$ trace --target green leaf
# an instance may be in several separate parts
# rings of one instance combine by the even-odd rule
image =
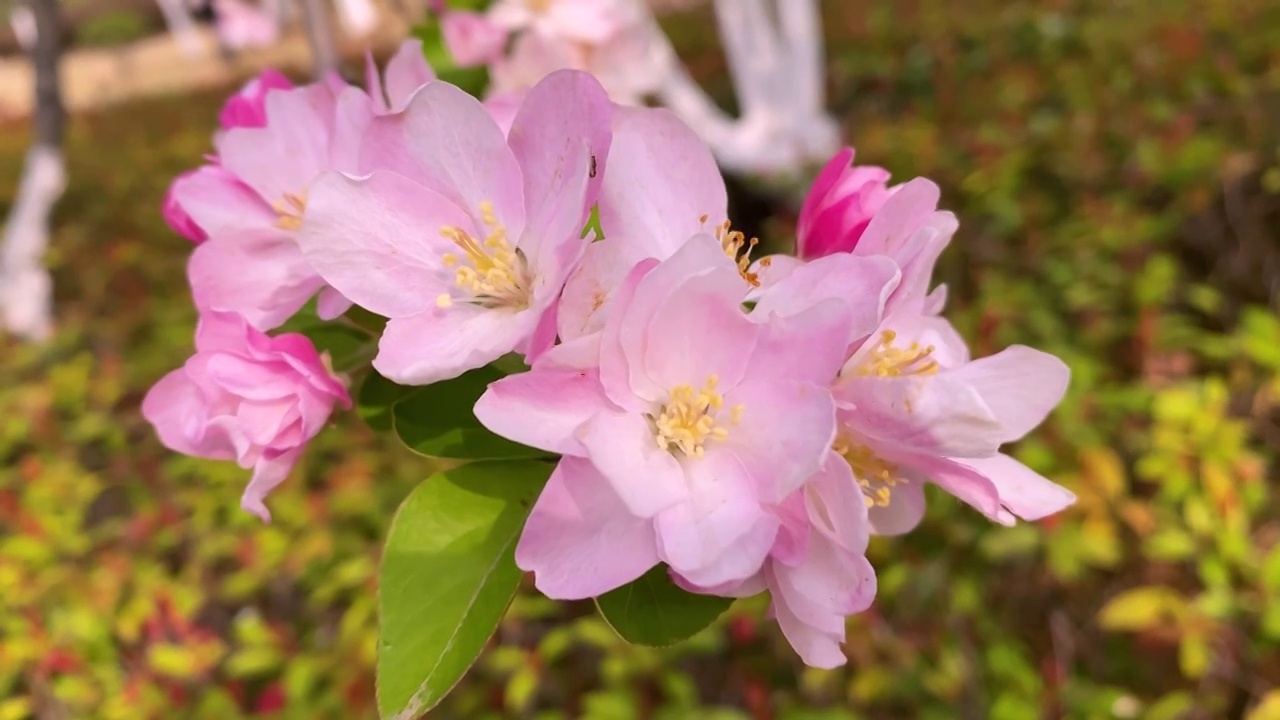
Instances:
[[[551,458],[547,452],[519,444],[498,436],[483,427],[473,414],[474,404],[492,382],[504,376],[502,372],[489,366],[469,371],[458,378],[423,387],[393,405],[394,428],[401,439],[411,450],[430,457],[460,459]]]
[[[688,639],[711,624],[733,603],[732,598],[692,594],[676,586],[670,579],[665,566],[659,565],[633,582],[598,597],[595,602],[601,614],[618,635],[631,643],[650,646],[665,646]]]
[[[436,474],[419,485],[398,509],[387,538],[379,580],[380,639],[377,662],[378,709],[383,717],[412,720],[433,707],[449,692],[475,660],[495,630],[516,591],[522,575],[514,561],[514,546],[529,511],[553,468],[550,463],[529,461],[474,463]]]
[[[1099,624],[1105,629],[1115,631],[1143,631],[1161,624],[1172,624],[1180,621],[1186,609],[1186,602],[1174,589],[1163,586],[1144,586],[1128,590],[1112,598],[1100,611],[1098,616]]]
[[[349,372],[368,364],[377,341],[377,336],[342,319],[327,321],[320,319],[315,311],[314,300],[278,328],[281,333],[299,333],[310,339],[320,353],[328,353],[333,369],[339,372]]]
[[[393,430],[393,408],[396,403],[420,391],[422,387],[401,386],[385,378],[375,371],[371,371],[364,380],[356,396],[357,411],[362,418],[372,429],[385,432]]]

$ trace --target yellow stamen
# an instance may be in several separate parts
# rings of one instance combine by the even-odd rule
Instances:
[[[868,447],[841,436],[833,445],[833,450],[848,462],[864,494],[864,501],[867,507],[887,507],[891,502],[893,488],[900,484],[908,483],[908,479],[901,475],[897,464],[889,462],[878,456]]]
[[[760,283],[758,274],[749,271],[751,262],[750,255],[759,242],[758,238],[747,239],[744,233],[731,230],[731,223],[727,220],[715,228],[714,233],[726,255],[734,261],[742,278],[753,287],[758,287]],[[708,219],[707,214],[700,217],[701,223],[706,223]]]
[[[490,230],[482,240],[474,237],[458,226],[441,227],[440,234],[462,249],[462,255],[447,252],[441,256],[442,265],[455,269],[455,282],[458,287],[468,291],[475,297],[471,302],[490,307],[499,306],[521,308],[527,307],[529,282],[524,258],[518,249],[513,249],[508,241],[506,228],[497,219],[492,203],[485,201],[479,205],[484,225]],[[452,298],[444,305],[439,297],[436,304],[443,308],[452,305]]]
[[[276,226],[282,229],[293,231],[299,230],[302,225],[307,203],[306,193],[304,190],[301,194],[285,193],[282,199],[273,204],[273,208],[277,213]]]
[[[678,451],[686,456],[698,458],[704,456],[706,443],[713,440],[721,441],[729,437],[729,429],[716,423],[717,417],[724,404],[724,396],[717,391],[718,376],[712,374],[700,390],[690,385],[678,385],[670,390],[667,402],[653,421],[655,440],[660,448],[670,451]],[[730,424],[738,425],[746,408],[739,403],[730,410]]]
[[[930,357],[935,350],[934,346],[921,347],[918,342],[913,342],[905,349],[895,346],[896,334],[893,330],[886,330],[881,333],[880,338],[854,370],[855,374],[861,376],[895,377],[915,375],[930,375],[938,373],[939,364]]]

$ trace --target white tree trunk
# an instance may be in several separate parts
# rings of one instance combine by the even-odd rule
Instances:
[[[17,335],[34,340],[44,340],[52,334],[52,280],[42,260],[49,243],[52,210],[64,190],[66,181],[62,145],[64,117],[58,73],[59,51],[59,22],[57,0],[29,0],[28,6],[35,32],[27,36],[32,42],[27,46],[35,76],[35,144],[28,154],[15,203],[5,227],[0,254],[0,325]]]
[[[50,219],[53,208],[65,188],[65,169],[61,150],[55,146],[37,145],[30,150],[27,156],[19,190],[5,230],[3,246],[0,250],[0,314],[4,327],[18,336],[37,341],[48,339],[52,332],[52,280],[42,261],[50,238]]]
[[[816,0],[716,0],[714,4],[722,42],[741,114],[732,119],[710,99],[690,77],[654,20],[654,42],[670,60],[660,99],[708,142],[723,166],[737,172],[770,174],[800,170],[807,163],[824,161],[837,151],[841,136],[837,122],[825,111],[825,85],[821,21]]]

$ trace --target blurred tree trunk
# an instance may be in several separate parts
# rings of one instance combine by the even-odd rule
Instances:
[[[325,4],[322,0],[301,0],[307,33],[313,57],[315,75],[318,80],[328,73],[338,68],[338,57],[335,42]]]
[[[9,330],[21,336],[37,340],[46,339],[52,331],[52,281],[43,264],[43,256],[48,245],[52,211],[65,186],[65,170],[62,149],[65,121],[59,82],[60,32],[57,0],[27,0],[26,6],[14,11],[29,13],[36,31],[33,44],[27,47],[35,77],[34,144],[27,156],[15,203],[7,223],[0,252],[0,319]]]

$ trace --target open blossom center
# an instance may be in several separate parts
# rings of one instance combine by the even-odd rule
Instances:
[[[456,226],[445,226],[440,231],[441,235],[450,240],[461,249],[462,253],[445,253],[441,259],[446,267],[455,268],[455,285],[470,295],[465,301],[488,307],[504,307],[522,309],[528,307],[530,282],[525,260],[521,252],[510,245],[506,229],[497,219],[491,202],[482,202],[480,206],[483,221],[489,232],[482,240],[473,237],[465,230]],[[453,305],[454,297],[445,292],[437,298],[437,305],[443,309]]]
[[[725,440],[729,435],[729,428],[720,422],[720,412],[724,406],[724,396],[716,390],[719,378],[712,374],[700,390],[690,385],[677,385],[670,390],[668,399],[656,417],[652,419],[656,442],[661,449],[678,452],[691,457],[703,457],[706,443],[713,440]],[[729,409],[729,424],[734,425],[739,423],[745,408],[741,404]]]
[[[300,229],[302,225],[307,203],[306,190],[298,194],[285,192],[282,199],[272,205],[277,214],[276,227],[286,230],[295,231]]]
[[[938,363],[931,357],[935,349],[933,345],[922,347],[915,341],[905,348],[895,345],[896,335],[892,330],[884,330],[875,345],[854,371],[856,375],[863,376],[893,377],[936,374],[939,369]]]
[[[851,468],[864,494],[864,500],[868,508],[877,506],[884,507],[890,504],[892,497],[892,488],[909,481],[899,473],[899,466],[880,458],[868,447],[846,437],[840,436],[833,445],[833,450],[844,458]]]

